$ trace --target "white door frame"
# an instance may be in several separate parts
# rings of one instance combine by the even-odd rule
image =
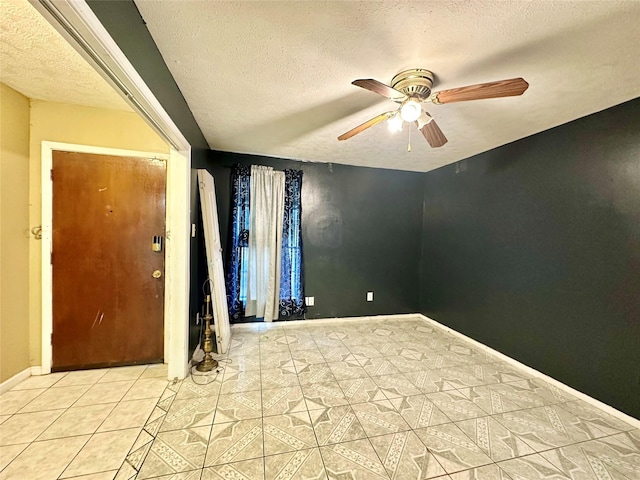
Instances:
[[[165,329],[169,336],[165,340],[165,360],[168,364],[168,379],[183,379],[188,373],[189,290],[190,272],[190,208],[191,174],[190,170],[191,146],[187,140],[130,62],[84,0],[28,0],[43,16],[69,43],[121,96],[163,139],[172,146],[167,167],[167,231],[172,232],[171,239],[167,238],[167,255],[171,241],[172,254],[165,262],[165,326],[169,321],[170,327]],[[44,344],[48,335],[43,330],[43,374],[50,371],[51,360],[49,343],[48,355],[44,356]],[[50,193],[46,196],[43,184],[43,198],[50,198]],[[45,252],[43,258],[48,258],[49,252]],[[44,368],[46,361],[49,369]]]
[[[42,359],[42,374],[51,373],[52,355],[51,337],[53,325],[52,267],[50,259],[52,248],[52,222],[53,184],[51,177],[53,150],[94,154],[161,159],[167,161],[166,180],[166,207],[165,211],[166,227],[165,262],[164,331],[164,358],[175,377],[183,368],[183,358],[187,355],[185,347],[188,336],[188,328],[185,332],[182,312],[185,304],[188,304],[188,290],[178,286],[185,285],[185,277],[188,270],[183,267],[189,262],[185,249],[186,235],[175,234],[184,230],[185,207],[188,211],[188,203],[185,204],[185,194],[188,190],[183,181],[185,171],[189,173],[189,160],[173,150],[171,154],[164,154],[82,145],[43,141],[41,169],[42,179]]]

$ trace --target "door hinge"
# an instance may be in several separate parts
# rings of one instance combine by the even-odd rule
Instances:
[[[53,333],[51,333],[50,338],[50,345],[54,344],[53,343]]]
[[[53,262],[53,253],[51,250],[50,255],[50,263],[52,266]]]
[[[50,178],[52,182],[53,180],[53,169],[51,169],[50,172]]]

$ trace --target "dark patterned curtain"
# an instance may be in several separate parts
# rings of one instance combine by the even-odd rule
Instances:
[[[248,246],[250,218],[249,213],[251,167],[247,165],[234,165],[232,173],[232,188],[230,242],[228,250],[226,276],[227,299],[230,318],[238,319],[243,316],[246,302],[246,294],[247,290],[246,281],[247,277],[246,270],[248,266]]]
[[[302,171],[285,169],[285,194],[284,221],[282,243],[281,277],[280,290],[279,314],[281,317],[300,316],[305,313],[302,260],[301,203]]]

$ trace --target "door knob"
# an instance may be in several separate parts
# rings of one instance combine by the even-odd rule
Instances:
[[[153,278],[159,279],[162,275],[162,272],[159,270],[155,270],[152,274]]]

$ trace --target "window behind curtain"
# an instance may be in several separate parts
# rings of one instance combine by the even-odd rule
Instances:
[[[279,309],[279,317],[302,316],[305,311],[304,301],[301,217],[301,201],[302,171],[286,169],[285,174],[285,193],[284,222],[282,236],[282,252]],[[231,318],[238,319],[244,315],[246,304],[248,268],[248,246],[250,219],[250,179],[251,167],[246,165],[235,165],[232,174],[232,198],[230,224],[230,246],[228,250],[226,279],[229,314]]]
[[[279,314],[284,317],[301,315],[305,312],[302,262],[301,201],[302,171],[286,169],[285,174],[285,193],[284,224],[283,228],[280,297]]]
[[[246,303],[248,258],[249,221],[250,179],[250,166],[242,165],[237,165],[233,167],[232,178],[232,208],[230,220],[230,238],[227,261],[226,277],[227,297],[230,318],[238,319],[243,315]]]

